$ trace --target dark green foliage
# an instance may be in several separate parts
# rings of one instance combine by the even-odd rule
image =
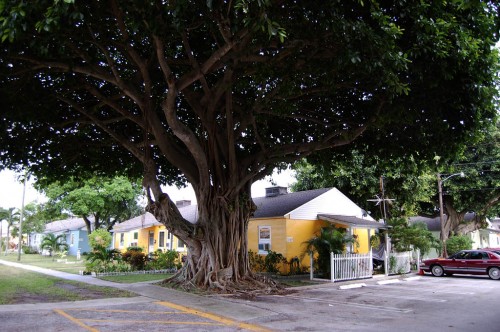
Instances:
[[[66,239],[64,234],[56,235],[52,233],[48,233],[50,234],[46,234],[42,241],[40,246],[42,250],[46,249],[49,250],[50,256],[54,257],[53,255],[58,251],[64,251],[68,249],[68,244],[66,243]]]
[[[147,263],[147,268],[150,269],[160,270],[163,269],[171,269],[175,268],[179,262],[179,253],[175,250],[169,250],[163,251],[159,249],[154,252],[151,258]],[[127,251],[131,250],[128,247]]]
[[[346,233],[346,229],[342,228],[337,228],[333,226],[322,227],[319,234],[304,243],[305,244],[304,255],[312,253],[317,253],[318,255],[317,262],[319,270],[326,275],[330,275],[330,253],[339,254],[344,253],[346,245],[357,243],[354,237]]]
[[[148,259],[147,255],[140,251],[134,250],[130,250],[122,254],[122,258],[124,262],[129,263],[132,269],[133,270],[143,270],[145,266]]]
[[[110,271],[115,261],[119,261],[121,258],[121,254],[119,250],[115,249],[111,249],[100,246],[95,246],[92,251],[85,256],[86,262],[86,270],[90,272],[101,272]]]
[[[264,268],[266,272],[275,273],[279,271],[279,265],[282,264],[286,264],[287,262],[285,257],[280,253],[279,253],[269,250],[265,256],[264,261]]]
[[[446,242],[446,247],[448,255],[452,255],[457,252],[461,250],[467,250],[472,249],[472,246],[473,242],[471,238],[465,235],[456,235],[448,238]]]
[[[392,227],[389,230],[389,235],[391,239],[391,242],[395,251],[400,252],[411,251],[412,248],[420,250],[421,255],[424,255],[429,252],[431,248],[439,248],[439,242],[427,228],[427,224],[419,222],[409,225],[406,219],[402,218],[393,218],[388,221],[388,225]]]

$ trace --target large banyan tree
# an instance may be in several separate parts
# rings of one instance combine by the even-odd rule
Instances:
[[[119,172],[142,176],[149,201],[147,209],[190,248],[187,262],[175,279],[205,288],[212,287],[228,291],[246,285],[258,286],[247,262],[247,223],[255,208],[250,195],[250,185],[278,168],[321,150],[344,146],[358,139],[381,140],[399,153],[417,151],[422,159],[438,150],[451,150],[494,112],[492,105],[496,55],[492,47],[498,38],[498,9],[495,1],[308,1],[240,0],[229,1],[165,0],[69,0],[11,1],[0,1],[1,53],[0,63],[1,131],[1,167],[27,167],[33,174],[52,177]],[[183,218],[161,185],[188,182],[194,187],[199,217],[194,225]]]

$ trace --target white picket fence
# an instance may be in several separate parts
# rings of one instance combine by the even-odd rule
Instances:
[[[343,254],[330,254],[331,262],[330,266],[331,268],[330,274],[331,278],[331,282],[340,281],[371,278],[373,273],[373,268],[372,253],[371,252],[364,254],[349,254],[351,253]],[[326,280],[324,279],[317,279],[313,277],[313,259],[311,255],[311,280]]]

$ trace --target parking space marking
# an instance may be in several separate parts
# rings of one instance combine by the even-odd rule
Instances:
[[[62,310],[60,309],[54,309],[53,311],[62,316],[68,319],[79,326],[84,328],[92,332],[99,332],[99,330],[93,328],[87,325],[80,320],[68,314]]]
[[[227,326],[232,326],[252,331],[258,331],[263,332],[272,331],[257,325],[239,322],[225,317],[205,312],[192,308],[179,305],[170,302],[162,301],[160,302],[155,302],[155,303],[186,313],[198,316],[212,320],[223,324]]]
[[[175,310],[175,311],[128,310],[112,309],[101,309],[74,308],[62,310],[54,308],[54,312],[66,318],[89,331],[94,332],[100,331],[86,323],[106,323],[129,324],[151,324],[177,325],[200,326],[234,326],[253,331],[269,331],[255,325],[241,323],[214,315],[194,310],[181,306],[166,302],[154,302],[157,304],[169,307]],[[104,313],[120,313],[162,315],[190,315],[204,318],[211,321],[173,321],[152,319],[146,320],[142,319],[138,320],[128,319],[113,319],[106,318],[102,319],[96,318],[78,318],[68,313],[70,311],[75,311],[79,313],[85,312]]]
[[[295,296],[285,295],[287,296],[280,295],[276,295],[276,297],[291,298],[301,300],[306,300],[321,303],[332,304],[346,306],[350,306],[358,308],[364,308],[371,309],[379,311],[386,311],[391,312],[408,313],[414,311],[410,309],[403,309],[395,307],[384,306],[367,304],[365,303],[350,302],[344,301],[337,301],[329,299],[314,298],[310,297]]]
[[[453,290],[441,290],[443,289],[437,290],[434,289],[430,290],[423,290],[419,288],[418,291],[420,293],[437,293],[463,295],[473,295],[476,293],[474,292],[461,291]],[[411,290],[416,289],[412,286],[400,284],[397,286],[390,287],[392,286],[388,284],[383,284],[385,285],[382,285],[384,290],[393,290],[400,291],[400,290],[409,288]],[[379,286],[367,286],[373,288],[377,287]],[[452,288],[455,286],[450,286],[448,287]],[[445,286],[443,285],[443,287],[447,287]]]

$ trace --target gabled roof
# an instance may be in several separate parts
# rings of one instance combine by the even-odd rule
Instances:
[[[132,230],[137,229],[145,228],[157,225],[161,225],[155,218],[151,213],[147,212],[146,213],[128,220],[118,224],[114,224],[113,231],[116,232],[127,232]]]
[[[81,218],[71,218],[69,219],[59,220],[49,223],[45,225],[45,229],[43,233],[55,233],[60,232],[71,231],[81,229],[86,227],[85,221]]]
[[[301,206],[332,189],[330,188],[324,188],[320,189],[296,192],[270,197],[261,197],[253,199],[258,209],[254,213],[253,218],[258,218],[281,217],[286,215]]]
[[[162,225],[161,223],[157,221],[155,217],[151,213],[147,212],[146,213],[123,222],[118,224],[115,224],[113,228],[113,232],[117,233],[122,232],[127,232],[132,230]],[[197,211],[197,205],[189,205],[179,208],[182,216],[191,223],[195,223],[196,219]]]

